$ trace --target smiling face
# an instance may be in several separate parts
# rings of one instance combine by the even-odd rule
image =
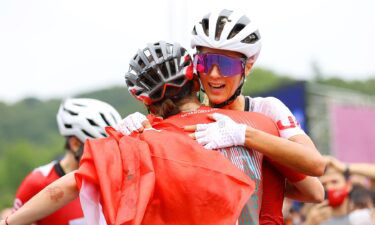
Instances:
[[[211,69],[206,73],[201,72],[200,77],[201,83],[209,99],[210,103],[215,104],[219,104],[229,99],[233,95],[240,84],[242,78],[242,74],[234,75],[229,77],[225,77],[221,75],[220,69],[217,65],[213,65]],[[239,53],[225,50],[207,48],[202,46],[199,50],[199,53],[205,53],[220,54],[236,58],[243,58],[243,55]],[[246,64],[245,73],[246,74],[250,71],[251,65]]]

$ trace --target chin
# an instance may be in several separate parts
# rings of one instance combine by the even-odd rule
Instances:
[[[224,99],[220,98],[214,98],[216,97],[209,99],[210,103],[213,104],[219,104],[225,101],[227,99],[222,98]]]

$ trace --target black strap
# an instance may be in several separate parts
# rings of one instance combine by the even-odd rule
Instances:
[[[56,164],[55,162],[54,169],[58,175],[59,176],[61,177],[65,175],[66,174],[63,169],[60,163],[60,162],[59,160]]]
[[[245,102],[244,111],[246,112],[250,111],[250,98],[247,96],[245,96]]]
[[[241,95],[242,89],[243,84],[244,86],[244,78],[242,78],[242,80],[239,86],[231,97],[225,101],[221,103],[217,104],[210,105],[214,108],[223,108],[225,106],[230,104],[237,99],[237,97]]]

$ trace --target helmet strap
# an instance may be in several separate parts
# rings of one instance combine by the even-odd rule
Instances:
[[[234,93],[230,98],[223,102],[218,104],[212,104],[211,106],[214,108],[221,108],[232,103],[237,97],[241,95],[242,89],[244,82],[245,79],[243,78],[246,76],[243,76],[241,80],[241,82]]]
[[[76,161],[79,163],[81,158],[83,154],[84,146],[84,144],[81,144],[77,151],[74,151],[70,149],[70,150],[72,153]]]

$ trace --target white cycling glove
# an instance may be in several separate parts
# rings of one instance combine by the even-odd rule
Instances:
[[[246,125],[237,123],[227,116],[219,113],[213,113],[213,119],[217,121],[209,124],[198,124],[196,129],[195,136],[197,142],[204,146],[205,149],[215,149],[233,146],[244,145],[245,143]]]
[[[147,120],[146,116],[138,112],[136,112],[134,113],[129,115],[122,120],[117,124],[116,130],[120,132],[125,135],[129,135],[133,132],[138,130],[139,129],[144,128],[143,124],[142,123]]]

